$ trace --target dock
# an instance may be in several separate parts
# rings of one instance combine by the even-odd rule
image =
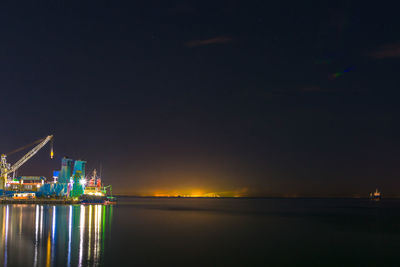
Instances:
[[[14,199],[10,197],[3,197],[5,198],[0,198],[0,204],[35,204],[56,205],[67,205],[80,204],[80,200],[68,199],[53,199],[49,198],[49,199],[44,198],[24,199]]]

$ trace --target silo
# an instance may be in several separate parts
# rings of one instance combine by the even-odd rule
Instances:
[[[85,173],[86,161],[78,160],[76,160],[74,164],[73,176],[74,175],[78,172],[76,171],[80,171],[80,174],[81,178],[85,178]]]
[[[72,175],[72,166],[73,160],[65,157],[62,160],[62,164],[61,169],[58,180],[58,183],[69,183]]]

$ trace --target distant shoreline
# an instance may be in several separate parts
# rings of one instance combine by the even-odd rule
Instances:
[[[123,195],[113,194],[115,195],[113,196],[125,198],[123,197],[138,198],[146,198],[169,199],[195,199],[193,198],[200,199],[369,199],[369,196],[315,196],[298,196],[294,197],[288,196],[269,196],[247,197],[183,197],[173,196],[167,197],[169,196],[147,196],[127,195]],[[397,196],[384,196],[383,199],[400,199],[400,196],[395,195]]]

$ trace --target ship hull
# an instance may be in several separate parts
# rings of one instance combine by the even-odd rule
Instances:
[[[105,204],[106,200],[107,202],[107,197],[105,196],[86,195],[85,195],[81,195],[79,198],[81,204]]]
[[[79,199],[81,204],[88,205],[92,204],[109,205],[116,204],[116,202],[115,198],[112,198],[105,196],[87,195],[83,194],[85,195],[81,195]]]

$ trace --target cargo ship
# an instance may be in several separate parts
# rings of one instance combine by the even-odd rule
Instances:
[[[92,176],[84,190],[83,194],[79,196],[79,200],[81,204],[103,204],[105,205],[116,204],[116,198],[112,196],[112,188],[109,184],[109,186],[102,186],[101,177],[97,176],[96,168],[93,172]],[[107,189],[109,189],[110,194],[107,194]]]

